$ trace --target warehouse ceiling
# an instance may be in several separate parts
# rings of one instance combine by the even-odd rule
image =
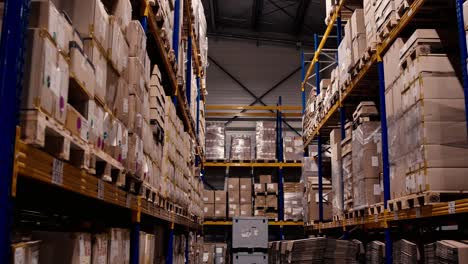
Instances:
[[[297,45],[301,43],[311,43],[313,38],[314,33],[323,32],[325,27],[324,20],[325,8],[324,1],[318,0],[213,0],[202,0],[207,18],[208,30],[209,37],[230,38],[252,40],[260,42],[266,42],[292,44]]]

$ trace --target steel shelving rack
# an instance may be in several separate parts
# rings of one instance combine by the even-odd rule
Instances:
[[[383,204],[369,209],[367,216],[353,217],[324,223],[321,216],[319,223],[305,227],[309,232],[321,234],[327,231],[343,229],[343,238],[347,238],[347,231],[356,226],[366,229],[372,228],[383,229],[384,233],[386,249],[386,263],[392,263],[392,246],[391,229],[400,221],[414,221],[427,218],[456,215],[467,213],[467,199],[441,203],[434,205],[426,205],[419,207],[396,210],[389,210],[390,190],[387,126],[385,100],[385,93],[384,70],[382,57],[393,43],[412,22],[417,23],[414,18],[423,11],[423,7],[427,7],[431,4],[431,0],[414,0],[401,18],[397,25],[391,29],[388,36],[380,43],[368,62],[364,65],[341,94],[339,99],[331,108],[310,136],[304,136],[304,147],[307,148],[313,141],[317,140],[319,151],[319,180],[324,176],[320,173],[322,165],[320,161],[322,139],[330,130],[332,126],[340,125],[342,138],[345,138],[344,124],[346,119],[345,106],[351,96],[355,95],[360,88],[360,83],[365,80],[372,79],[379,83],[378,95],[380,100],[380,115],[382,131],[382,144],[384,199]],[[319,56],[334,27],[336,26],[338,43],[340,42],[342,29],[341,12],[348,2],[357,2],[350,0],[338,0],[335,9],[319,45],[317,36],[315,36],[315,53],[309,67],[305,70],[304,56],[302,55],[303,72],[301,85],[303,108],[306,107],[306,99],[305,88],[315,66],[317,94],[320,94],[320,76],[319,72],[320,62]],[[463,0],[454,0],[446,4],[455,4],[456,8],[461,66],[462,64],[463,85],[465,96],[465,112],[468,122],[468,86],[467,57],[467,45],[465,35],[465,24],[463,18]],[[322,193],[322,187],[319,183],[319,193]],[[319,215],[323,215],[321,205]],[[374,75],[378,76],[377,80],[373,79]],[[319,198],[320,203],[323,200]]]
[[[256,168],[276,168],[278,175],[278,221],[269,221],[269,225],[279,227],[279,239],[284,240],[284,232],[283,227],[288,226],[303,226],[303,221],[284,221],[284,198],[283,185],[284,181],[283,172],[283,168],[302,168],[302,161],[290,162],[285,162],[283,154],[283,129],[282,129],[284,118],[289,117],[297,118],[301,116],[300,112],[302,108],[299,106],[290,106],[282,105],[282,99],[280,95],[276,106],[236,105],[207,105],[205,110],[213,110],[206,113],[206,117],[247,117],[270,118],[274,118],[276,122],[276,144],[277,154],[276,161],[260,162],[254,160],[250,161],[205,161],[202,167],[211,167],[226,168],[227,172],[231,168],[251,168],[252,172]],[[204,221],[203,226],[228,226],[232,225],[232,221]],[[249,110],[258,111],[253,113],[235,112],[225,112],[230,110]],[[268,111],[266,112],[257,112],[259,111]]]
[[[116,206],[129,212],[131,225],[130,252],[130,263],[138,264],[139,234],[142,224],[168,224],[170,228],[166,263],[172,263],[174,230],[186,233],[190,230],[201,233],[201,220],[189,215],[177,214],[125,191],[112,184],[103,181],[67,163],[56,159],[43,151],[26,144],[20,140],[19,127],[19,110],[22,87],[26,32],[29,22],[30,0],[5,0],[0,51],[0,74],[0,121],[2,128],[0,135],[0,202],[0,263],[9,263],[11,256],[11,235],[15,202],[18,198],[17,188],[23,179],[31,180],[36,188],[40,189],[50,185],[67,194],[75,194],[103,203],[103,211],[110,206]],[[204,105],[206,92],[200,82],[204,74],[197,45],[192,45],[197,39],[192,19],[191,0],[184,0],[183,14],[188,17],[188,62],[187,81],[191,84],[192,70],[191,61],[193,57],[197,86],[197,115],[194,121],[189,111],[190,95],[183,95],[177,82],[176,74],[171,66],[168,55],[165,51],[160,29],[157,24],[155,15],[147,0],[131,0],[133,10],[142,10],[140,21],[148,37],[153,39],[160,59],[160,67],[167,81],[166,94],[172,95],[180,116],[188,133],[196,142],[196,166],[201,166],[203,159],[203,151],[200,146],[198,137],[200,118],[199,111]],[[178,34],[174,34],[174,51],[178,54]],[[174,21],[182,19],[179,12],[174,12]],[[175,0],[175,8],[180,10],[180,0]],[[182,29],[175,26],[174,31],[178,32]],[[188,242],[185,255],[188,256]],[[127,213],[118,217],[126,218]]]

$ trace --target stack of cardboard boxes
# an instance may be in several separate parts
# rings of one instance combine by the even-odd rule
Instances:
[[[252,216],[252,178],[228,178],[226,184],[227,184],[228,198],[228,217],[231,218],[237,216]]]
[[[256,124],[256,160],[276,160],[276,126],[275,122],[271,121],[257,121]]]
[[[304,155],[303,141],[302,137],[296,136],[285,136],[283,139],[283,143],[284,161],[301,161]]]
[[[289,220],[296,221],[303,220],[303,213],[304,209],[303,205],[304,185],[303,183],[291,182],[285,182],[283,187],[284,191],[284,220]]]
[[[445,192],[461,191],[467,188],[467,183],[463,177],[468,171],[467,165],[463,158],[468,154],[466,134],[466,127],[464,97],[462,85],[456,75],[456,69],[452,62],[451,57],[450,38],[443,35],[439,31],[428,29],[418,29],[413,34],[399,49],[399,64],[391,66],[385,68],[385,75],[395,76],[395,82],[388,84],[386,93],[389,146],[391,192],[392,199],[411,194],[418,194],[430,191]],[[394,59],[386,58],[392,54],[385,54],[387,63],[394,63]]]
[[[225,146],[226,142],[225,137],[225,129],[224,124],[215,122],[207,122],[206,133],[206,140],[205,142],[206,146],[205,158],[208,160],[225,160]]]
[[[304,221],[308,224],[312,224],[320,220],[319,213],[319,206],[318,183],[318,177],[308,177],[305,186],[305,191],[303,199],[304,211]],[[333,199],[332,186],[330,181],[326,179],[321,179],[323,180],[322,185],[323,194],[322,198],[323,208],[323,220],[327,221],[332,219],[332,201]]]
[[[259,175],[259,183],[254,183],[254,216],[265,216],[271,219],[278,219],[278,211],[277,213],[278,205],[278,184],[272,182],[272,175]]]
[[[250,136],[246,135],[232,135],[231,140],[230,159],[236,161],[248,161],[252,160],[252,140]]]
[[[200,263],[207,264],[221,264],[228,263],[227,244],[225,243],[204,243],[203,246],[203,251],[202,262]]]

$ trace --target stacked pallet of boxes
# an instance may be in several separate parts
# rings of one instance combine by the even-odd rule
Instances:
[[[395,26],[399,22],[399,18],[398,14],[396,10],[396,6],[397,2],[404,4],[402,0],[385,0],[381,1],[375,1],[375,23],[378,37],[380,41],[387,37],[391,28]]]
[[[271,160],[276,160],[276,126],[275,122],[271,121],[257,121],[256,124],[256,160],[264,160],[266,161]]]
[[[248,161],[252,160],[253,155],[252,150],[252,138],[248,135],[232,135],[231,137],[230,160],[233,161]]]
[[[227,187],[228,195],[228,217],[231,218],[238,216],[252,216],[252,178],[228,178],[226,183]]]
[[[203,197],[204,205],[204,215],[205,219],[218,219],[222,220],[226,218],[226,209],[227,195],[226,191],[222,190],[206,190],[205,188]]]
[[[305,192],[303,197],[304,215],[304,222],[310,225],[320,221],[319,212],[319,206],[318,183],[318,177],[316,176],[314,177],[308,177],[305,183]],[[323,220],[327,221],[332,219],[332,203],[333,195],[331,191],[332,187],[331,183],[328,179],[323,179],[322,186],[323,194],[322,198],[323,208]]]
[[[455,73],[455,69],[451,62],[450,48],[444,47],[449,39],[442,38],[436,30],[424,29],[418,29],[399,49],[399,63],[396,68],[386,67],[385,75],[394,76],[395,81],[386,86],[387,116],[388,122],[391,189],[391,199],[404,197],[411,194],[422,195],[426,198],[437,199],[441,193],[465,190],[468,187],[464,178],[468,170],[466,163],[463,158],[468,154],[466,146],[466,126],[463,88]],[[434,192],[434,197],[430,197],[429,192]],[[388,59],[389,64],[395,61]]]
[[[347,212],[353,208],[353,166],[352,161],[353,163],[352,154],[352,123],[348,121],[345,125],[345,129],[346,137],[345,139],[341,140],[341,165],[343,177],[343,185],[344,207],[344,211]]]
[[[259,175],[259,183],[254,183],[254,216],[264,216],[270,219],[278,219],[278,211],[277,213],[278,205],[278,184],[272,182],[272,175]]]
[[[302,137],[294,136],[285,136],[283,139],[283,149],[284,155],[283,160],[285,161],[289,161],[300,162],[302,159],[304,155],[303,142]]]
[[[225,160],[225,146],[226,140],[225,129],[224,124],[215,122],[206,122],[205,149],[205,158],[208,160]]]
[[[304,183],[288,182],[283,183],[284,197],[284,220],[289,220],[296,221],[303,220],[303,203]]]
[[[340,216],[343,212],[343,204],[342,200],[343,196],[343,183],[342,179],[343,175],[341,162],[342,158],[341,141],[341,132],[339,129],[335,129],[330,132],[330,139],[331,161],[331,173],[332,193],[332,197],[331,201],[332,205],[332,212],[333,216]]]
[[[202,262],[200,263],[207,264],[221,264],[228,263],[227,260],[228,257],[227,252],[227,244],[225,243],[204,243],[203,246]]]
[[[381,186],[381,167],[381,136],[380,121],[373,121],[378,119],[378,111],[373,102],[361,102],[354,113],[353,116],[356,127],[353,131],[352,136],[352,165],[353,205],[354,210],[364,209],[371,205],[381,202],[382,189]]]

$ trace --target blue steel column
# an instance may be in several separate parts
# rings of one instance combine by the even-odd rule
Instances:
[[[186,79],[186,96],[188,103],[189,107],[191,103],[191,88],[192,68],[192,39],[190,35],[190,33],[187,42],[187,60]]]
[[[467,62],[467,46],[466,35],[464,26],[463,7],[463,0],[456,0],[456,8],[459,36],[460,56],[462,68],[463,81],[463,85],[465,98],[465,112],[467,124],[468,128],[468,81]]]
[[[139,242],[140,230],[141,230],[139,221],[135,221],[132,225],[131,231],[130,248],[130,264],[139,264],[139,250],[140,250],[139,246]]]
[[[180,0],[175,0],[174,7],[174,20],[173,39],[173,48],[176,60],[176,62],[178,61],[179,47],[179,37],[180,27],[179,29],[180,23]]]
[[[0,131],[0,236],[0,263],[10,263],[11,255],[11,234],[13,207],[12,195],[12,182],[16,132],[22,87],[23,68],[26,28],[28,24],[30,0],[6,0],[4,3],[4,12],[2,32],[0,47],[0,121],[2,128]]]
[[[143,16],[141,18],[140,22],[145,33],[147,32],[148,28],[148,10],[149,6],[148,5],[148,1],[145,1],[144,4],[145,5],[144,8]]]
[[[339,109],[340,117],[340,124],[341,138],[343,141],[346,137],[346,133],[345,126],[346,118],[345,109],[341,104]],[[341,10],[337,18],[337,46],[339,46],[341,42],[342,38],[342,29]],[[344,211],[344,183],[342,167],[340,169],[341,192],[341,196],[340,199],[342,211]],[[344,227],[343,234],[343,239],[348,239],[349,235],[347,230]],[[338,52],[336,56],[337,58],[337,64],[339,67],[339,59]],[[341,102],[341,97],[340,100]]]
[[[380,103],[381,123],[382,149],[383,171],[384,197],[384,209],[388,211],[388,201],[390,198],[390,178],[388,146],[388,131],[386,113],[385,89],[384,72],[384,68],[382,60],[379,53],[378,55],[377,53],[378,59],[379,91]],[[392,264],[392,246],[391,231],[387,225],[384,231],[385,239],[386,261],[387,264]]]
[[[284,220],[284,188],[283,169],[281,165],[278,170],[278,189],[279,195],[278,199],[279,205],[279,213],[278,217],[280,222]],[[283,138],[282,129],[282,111],[278,108],[277,121],[277,133],[278,155],[278,160],[281,164],[284,160],[283,155],[283,145],[282,136]],[[283,225],[280,225],[280,240],[284,240],[284,234]],[[281,107],[282,105],[282,98],[283,97],[279,96],[278,106]]]
[[[189,238],[190,232],[186,235],[186,239],[185,254],[185,263],[188,264],[189,262]]]
[[[323,173],[322,162],[322,141],[320,133],[318,136],[318,165],[318,182],[319,188],[318,192],[319,204],[319,222],[323,222],[323,181],[322,177],[323,177],[322,171]],[[320,66],[319,57],[316,53],[314,56],[317,56],[317,60],[315,63],[316,83],[316,87],[317,95],[321,94],[320,93]],[[319,39],[317,34],[314,34],[314,44],[315,52],[317,52],[319,43]]]
[[[171,223],[170,231],[169,236],[168,245],[166,255],[166,264],[172,264],[173,262],[173,254],[174,236],[174,223]]]

